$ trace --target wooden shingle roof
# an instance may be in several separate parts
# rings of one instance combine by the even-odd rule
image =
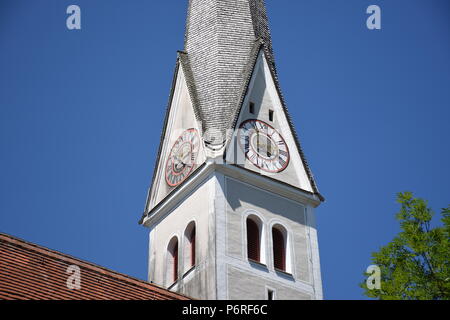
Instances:
[[[185,39],[185,46],[186,58],[189,62],[192,80],[196,93],[193,106],[198,110],[203,131],[209,133],[204,138],[206,144],[215,149],[223,147],[226,137],[226,131],[231,128],[232,120],[239,108],[239,97],[246,75],[246,68],[250,60],[255,41],[259,39],[263,41],[271,68],[275,70],[270,31],[264,0],[189,0]]]

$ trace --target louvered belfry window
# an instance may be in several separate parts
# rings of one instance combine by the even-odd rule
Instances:
[[[178,279],[178,240],[175,240],[170,249],[171,259],[172,260],[171,267],[172,270],[170,270],[172,278],[173,283],[175,283]]]
[[[189,238],[190,246],[190,265],[191,267],[195,266],[196,256],[196,229],[194,225],[191,230]]]
[[[174,250],[174,260],[173,273],[173,277],[175,283],[178,279],[178,241],[175,245]]]
[[[284,237],[283,233],[278,229],[277,228],[273,228],[272,232],[273,242],[273,246],[274,266],[275,268],[282,271],[286,271],[286,251]]]
[[[256,222],[249,218],[247,220],[247,243],[248,255],[248,259],[253,261],[260,262],[260,245],[259,228]]]

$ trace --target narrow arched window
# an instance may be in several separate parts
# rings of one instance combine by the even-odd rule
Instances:
[[[281,271],[286,271],[286,238],[284,232],[278,227],[273,227],[272,229],[273,251],[274,265],[275,269],[277,269]]]
[[[247,218],[247,247],[248,259],[253,261],[260,262],[261,258],[260,251],[260,229],[258,225],[253,219],[249,218]]]
[[[185,269],[189,269],[195,266],[196,262],[196,227],[194,222],[191,222],[186,229],[185,233],[186,245],[184,253],[185,255],[185,261],[184,266],[185,264]]]
[[[167,266],[168,278],[169,284],[172,284],[178,281],[178,241],[177,237],[174,237],[170,242],[168,248],[168,261]]]

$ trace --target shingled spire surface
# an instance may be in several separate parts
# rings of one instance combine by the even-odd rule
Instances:
[[[197,104],[196,108],[206,134],[205,141],[208,146],[220,148],[225,142],[226,130],[231,128],[235,116],[238,111],[242,88],[248,74],[247,69],[252,57],[253,49],[261,40],[264,44],[270,65],[275,70],[270,34],[264,0],[190,0],[189,4],[185,40],[185,50],[188,62],[190,66],[194,94]]]

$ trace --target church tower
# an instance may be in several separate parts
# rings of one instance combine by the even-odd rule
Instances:
[[[171,290],[194,298],[208,300],[323,299],[318,244],[314,210],[323,201],[307,163],[280,89],[264,0],[189,0],[184,51],[178,52],[176,67],[151,186],[141,224],[149,228],[149,281]]]

